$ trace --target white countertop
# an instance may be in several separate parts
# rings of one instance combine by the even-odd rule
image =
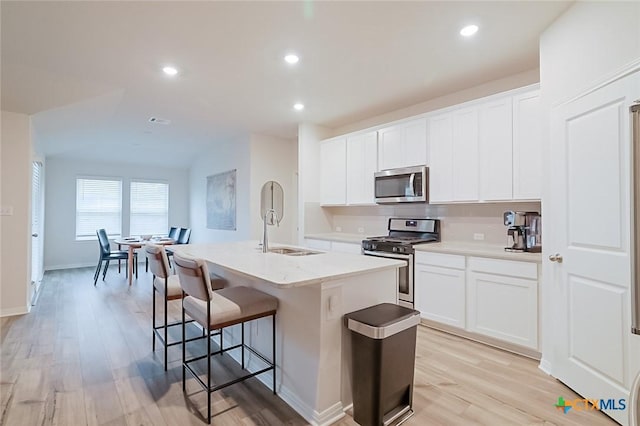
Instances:
[[[441,242],[437,243],[419,244],[414,246],[416,251],[433,252],[471,256],[494,258],[500,259],[541,263],[542,258],[541,253],[515,252],[506,252],[503,245],[481,243],[465,242]]]
[[[325,252],[306,256],[290,256],[273,253],[262,253],[257,241],[245,241],[232,243],[176,245],[172,247],[173,252],[182,253],[192,257],[202,258],[209,262],[238,273],[269,282],[279,287],[296,287],[314,284],[331,279],[341,278],[370,272],[379,271],[401,267],[406,263],[398,260],[353,254]],[[297,247],[272,243],[269,248],[286,247]]]
[[[542,258],[541,253],[511,252],[505,251],[503,245],[478,242],[447,241],[438,243],[418,244],[414,246],[417,251],[435,252],[461,255],[493,258],[509,260],[524,261],[541,263]],[[305,235],[305,238],[321,240],[347,242],[360,244],[363,239],[367,238],[365,235],[333,232],[334,233],[310,234]]]
[[[309,239],[313,239],[330,241],[334,241],[361,244],[362,240],[366,239],[368,237],[363,234],[355,234],[336,232],[331,233],[309,234],[305,234],[305,238]]]

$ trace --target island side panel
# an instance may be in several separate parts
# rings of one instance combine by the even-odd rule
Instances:
[[[228,280],[229,286],[247,286],[252,287],[278,298],[279,304],[276,319],[277,394],[310,423],[315,423],[316,403],[319,385],[321,342],[321,284],[298,287],[278,288],[272,284],[255,278],[245,276],[215,265],[210,265],[211,270]],[[272,351],[271,346],[271,318],[262,318],[245,327],[245,338],[248,343],[270,359]],[[225,345],[240,342],[241,331],[239,327],[232,327],[233,330],[225,330]],[[272,377],[270,372],[256,377],[268,387],[272,387]],[[257,361],[246,352],[248,368],[258,367]],[[239,361],[240,357],[239,351],[234,351],[233,357]]]
[[[253,287],[278,298],[277,333],[278,395],[310,423],[317,425],[329,425],[344,416],[344,411],[351,404],[350,357],[350,344],[348,330],[344,327],[342,317],[346,313],[384,302],[397,303],[397,269],[365,273],[336,280],[328,280],[318,284],[299,287],[279,288],[270,283],[235,273],[212,264],[211,269],[228,280],[231,286],[243,285]],[[245,337],[264,354],[271,355],[271,319],[261,319],[245,330]],[[236,327],[230,332],[226,332],[226,344],[240,341],[240,328]],[[271,375],[265,374],[257,377],[267,386],[271,386]]]

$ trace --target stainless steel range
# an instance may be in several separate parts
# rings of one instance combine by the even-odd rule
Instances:
[[[406,261],[406,266],[398,269],[399,305],[413,308],[414,302],[414,245],[440,241],[440,221],[436,219],[418,219],[390,218],[388,225],[389,235],[376,237],[370,237],[362,241],[362,248],[365,255],[398,259]]]

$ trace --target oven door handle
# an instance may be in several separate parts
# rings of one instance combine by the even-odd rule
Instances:
[[[408,260],[410,259],[412,255],[410,254],[398,254],[383,252],[377,252],[365,250],[362,252],[366,255],[381,257],[391,258],[404,260]]]

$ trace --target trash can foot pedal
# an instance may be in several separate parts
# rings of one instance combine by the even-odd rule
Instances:
[[[400,406],[394,409],[385,415],[383,419],[383,425],[388,426],[392,425],[394,426],[398,426],[403,423],[415,413],[411,408],[411,406]]]

